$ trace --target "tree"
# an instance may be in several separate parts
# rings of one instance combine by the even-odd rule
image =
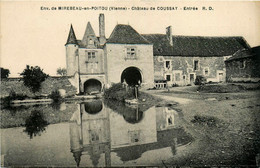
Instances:
[[[28,132],[27,133],[30,137],[31,140],[34,137],[32,136],[41,135],[41,132],[45,131],[45,127],[49,124],[45,119],[44,115],[41,111],[35,110],[33,111],[32,111],[30,116],[26,119],[25,124],[25,128],[24,132]]]
[[[24,85],[31,89],[34,93],[40,90],[41,86],[41,84],[48,76],[48,75],[44,73],[42,69],[40,67],[36,66],[35,67],[27,65],[23,72],[19,75],[23,76],[23,79]]]
[[[67,72],[65,68],[60,68],[60,66],[57,70],[57,75],[66,76],[67,74]]]
[[[4,78],[8,78],[8,77],[10,73],[9,69],[7,69],[0,67],[1,75],[1,79]]]

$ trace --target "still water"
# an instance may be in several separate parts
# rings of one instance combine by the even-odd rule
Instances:
[[[1,129],[1,158],[5,166],[69,166],[73,167],[80,166],[84,167],[101,166],[163,166],[163,161],[173,157],[188,144],[192,141],[192,137],[188,134],[180,126],[181,120],[180,113],[170,107],[165,106],[159,107],[154,106],[142,112],[138,106],[128,106],[113,102],[107,102],[105,103],[101,100],[93,100],[88,102],[62,104],[61,106],[53,107],[52,108],[39,106],[28,108],[20,112],[17,110],[14,114],[10,115],[9,119],[16,118],[16,120],[24,118],[21,122],[25,122],[23,127]]]

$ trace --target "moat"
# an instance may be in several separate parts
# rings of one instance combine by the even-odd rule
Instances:
[[[154,106],[145,111],[141,111],[137,106],[129,106],[114,102],[104,102],[98,99],[85,102],[77,102],[65,103],[58,105],[40,105],[10,109],[10,111],[5,111],[6,118],[9,118],[9,122],[20,118],[20,122],[16,125],[22,125],[22,127],[9,128],[1,129],[2,136],[1,145],[2,160],[5,166],[78,166],[89,167],[120,166],[164,166],[164,161],[173,157],[193,141],[193,138],[179,125],[182,121],[181,112],[175,110],[170,106]]]

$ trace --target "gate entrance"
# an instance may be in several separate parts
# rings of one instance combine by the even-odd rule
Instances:
[[[121,83],[123,83],[125,81],[128,85],[132,86],[139,85],[142,83],[142,76],[139,69],[135,67],[129,67],[127,68],[122,72],[121,77]]]
[[[95,79],[91,79],[87,80],[84,84],[84,93],[87,94],[92,94],[101,92],[102,85],[101,82]]]

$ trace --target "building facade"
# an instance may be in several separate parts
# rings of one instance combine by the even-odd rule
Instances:
[[[250,50],[244,49],[245,50],[240,50],[233,54],[233,56],[225,61],[226,67],[226,71],[227,75],[226,78],[227,82],[259,82],[260,80],[260,47],[258,46],[259,47],[254,47]]]
[[[172,26],[166,27],[166,34],[139,34],[135,29],[128,25],[117,24],[108,39],[105,35],[105,18],[103,14],[99,15],[99,37],[97,37],[89,21],[82,40],[78,40],[73,29],[72,24],[66,45],[67,72],[69,76],[75,76],[75,80],[74,84],[78,88],[78,92],[82,92],[89,94],[101,91],[106,87],[110,87],[114,83],[125,82],[129,85],[140,85],[147,88],[173,86],[176,85],[190,85],[194,84],[196,77],[201,76],[205,78],[209,82],[226,82],[226,71],[225,60],[229,59],[235,53],[240,50],[247,49],[251,49],[243,37],[209,37],[187,36],[178,36],[172,35]]]

